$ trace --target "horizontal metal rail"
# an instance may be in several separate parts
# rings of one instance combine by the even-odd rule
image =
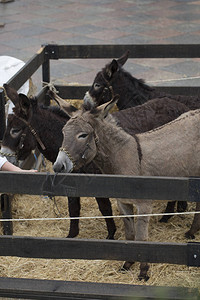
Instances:
[[[91,85],[56,85],[55,83],[55,87],[58,92],[59,92],[59,96],[65,99],[83,99],[83,98],[85,94],[89,89]],[[185,87],[179,86],[155,86],[155,89],[165,93],[177,95],[186,95],[190,96],[194,95],[195,96],[200,95],[200,86],[183,86]],[[41,100],[41,92],[43,97],[45,96],[45,95],[43,89],[38,96]]]
[[[134,45],[130,44],[116,45],[66,45],[48,44],[45,49],[49,54],[49,59],[63,59],[70,58],[74,59],[78,58],[94,58],[92,59],[101,58],[114,58],[119,57],[128,50],[130,51],[129,57],[132,58],[196,58],[200,57],[200,44],[164,44],[140,44]]]
[[[4,172],[0,172],[0,193],[25,194],[35,195],[64,196],[69,196],[73,197],[80,196],[85,197],[89,196],[93,197],[105,197],[124,198],[143,199],[189,201],[196,202],[200,201],[199,197],[200,185],[200,178],[178,177],[134,176],[114,175],[105,175],[97,174],[93,175],[89,174],[64,174],[60,173],[56,174],[52,173],[30,173]]]
[[[180,300],[199,300],[199,293],[197,289],[186,288],[182,287],[169,287],[147,286],[124,284],[113,284],[89,282],[50,280],[29,279],[9,278],[0,278],[0,296],[3,297],[15,298],[36,299],[47,300],[51,299],[60,300],[64,299],[67,300],[79,300],[86,299],[95,300],[99,299],[103,300],[134,300],[132,299],[140,300],[144,299],[155,300],[167,299]]]
[[[21,237],[13,236],[0,236],[0,256],[13,256],[29,258],[58,259],[74,259],[97,260],[101,260],[136,261],[140,262],[163,263],[200,267],[200,243],[171,243],[149,242],[114,240],[102,240],[80,239],[50,238],[19,236]]]

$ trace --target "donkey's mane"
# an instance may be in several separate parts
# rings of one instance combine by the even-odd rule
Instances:
[[[133,75],[122,67],[120,66],[119,65],[118,74],[123,74],[123,76],[129,80],[130,81],[131,81],[135,88],[136,87],[140,86],[144,89],[148,91],[152,91],[155,89],[146,84],[144,80],[142,79],[138,79],[132,76]],[[102,73],[105,74],[106,74],[106,69],[108,68],[109,64],[109,63],[103,68],[102,69]]]
[[[130,133],[129,133],[121,127],[117,119],[114,118],[112,114],[108,113],[108,115],[104,118],[105,122],[109,124],[109,127],[108,127],[112,132],[112,128],[116,128],[117,126],[118,132],[120,132],[124,137],[124,135],[128,136],[132,137],[131,136],[135,138],[136,140],[136,134],[131,134],[130,136]],[[97,113],[98,109],[98,107],[95,107],[90,110],[90,112],[93,116],[94,115]],[[120,141],[121,139],[121,135],[118,135],[119,139]],[[84,114],[84,111],[83,112]],[[109,136],[109,133],[108,134]]]
[[[108,114],[104,119],[105,122],[109,124],[109,128],[117,127],[120,131],[129,135],[129,134],[124,131],[126,130],[122,130],[124,129],[119,125],[117,121],[112,115],[113,114],[108,113]],[[95,115],[98,111],[98,107],[94,107],[89,111],[88,111],[90,114],[94,116],[94,120],[95,119]],[[83,110],[81,115],[80,116],[86,111]],[[110,126],[111,125],[113,126]]]
[[[130,73],[123,68],[121,67],[120,66],[119,70],[122,74],[123,72],[124,77],[125,77],[132,82],[135,87],[140,86],[144,89],[148,91],[152,91],[155,89],[146,84],[144,79],[138,79],[132,76],[131,73]]]
[[[124,141],[124,137],[130,138],[135,137],[136,139],[136,135],[131,135],[127,132],[120,126],[115,118],[109,113],[104,120],[108,125],[107,135],[109,136],[109,135],[113,136],[113,128],[115,133],[116,132],[115,130],[117,127],[117,134],[115,136],[116,141],[120,142],[123,141]]]
[[[195,109],[197,110],[191,110],[187,112],[184,113],[174,120],[172,120],[172,121],[158,127],[154,129],[147,131],[148,132],[139,133],[136,135],[140,134],[145,135],[151,134],[150,133],[158,131],[165,127],[170,126],[170,124],[172,124],[180,122],[185,119],[189,117],[192,117],[196,115],[200,114],[200,109]]]

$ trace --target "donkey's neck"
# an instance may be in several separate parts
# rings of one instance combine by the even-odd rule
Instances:
[[[41,140],[45,147],[45,150],[41,149],[40,145],[38,143],[38,146],[41,152],[49,161],[53,162],[55,161],[60,147],[62,143],[62,129],[67,120],[58,116],[47,109],[42,108],[38,107],[37,111],[33,113],[33,115],[30,123],[31,125],[34,129]]]
[[[115,79],[114,77],[111,84],[113,87],[114,93],[120,95],[120,99],[118,101],[117,105],[120,110],[143,104],[144,103],[149,100],[160,96],[160,92],[157,91],[146,84],[145,84],[143,80],[141,79],[134,78],[131,74],[126,71],[122,69],[117,72]]]
[[[138,174],[140,168],[140,164],[139,157],[137,154],[137,144],[135,139],[120,128],[116,124],[113,118],[109,115],[107,118],[102,121],[97,121],[95,128],[96,134],[99,140],[97,147],[98,151],[96,157],[94,158],[94,162],[103,173],[110,174],[127,174],[129,175]]]

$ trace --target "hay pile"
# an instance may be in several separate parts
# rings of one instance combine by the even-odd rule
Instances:
[[[104,261],[98,260],[94,261],[78,260],[58,260],[36,259],[29,259],[13,257],[0,257],[0,277],[7,277],[47,279],[78,281],[131,284],[142,285],[169,286],[178,286],[196,288],[200,288],[200,268],[163,264],[151,264],[150,271],[150,278],[148,282],[138,281],[139,267],[139,263],[135,263],[129,272],[121,273],[117,270],[122,266],[122,262],[114,261]],[[56,217],[59,213],[63,217],[68,215],[68,209],[67,198],[63,197],[56,197],[56,204],[59,211],[55,208],[54,202],[48,198],[41,196],[19,195],[15,195],[12,204],[12,208],[13,218],[47,218]],[[157,242],[188,242],[184,237],[184,233],[190,228],[193,219],[193,215],[185,216],[175,216],[171,218],[168,224],[158,223],[159,217],[152,217],[150,221],[149,234],[149,240]],[[56,221],[29,221],[13,222],[14,235],[19,236],[67,237],[69,226],[69,220],[60,220]],[[106,225],[103,219],[80,220],[80,231],[79,238],[93,238],[104,239],[107,235]],[[94,198],[81,198],[81,216],[96,216],[101,215],[96,202]],[[119,218],[115,219],[117,227],[116,239],[124,239],[123,221]],[[153,212],[158,213],[164,211],[166,203],[155,201]],[[111,199],[114,215],[119,215],[115,199]],[[44,171],[52,171],[51,164],[47,161],[47,167]],[[193,211],[195,207],[195,203],[189,203],[189,210]],[[196,235],[196,242],[200,242],[200,231]],[[0,232],[2,235],[2,227]],[[74,100],[71,101],[74,105]]]

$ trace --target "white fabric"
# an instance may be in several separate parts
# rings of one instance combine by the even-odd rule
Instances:
[[[8,56],[0,56],[0,86],[3,86],[4,82],[5,83],[19,71],[25,64],[24,62],[16,58]],[[26,95],[28,95],[27,94],[29,90],[29,81],[28,81],[17,91]],[[13,113],[12,112],[12,110],[14,106],[14,104],[9,100],[6,105],[7,107],[7,114]]]
[[[5,83],[19,71],[25,64],[24,62],[16,58],[8,56],[0,56],[0,86],[3,86],[4,82]],[[6,102],[5,108],[6,120],[7,120],[8,113],[9,114],[13,113],[13,109],[14,105],[10,100]],[[29,81],[27,81],[19,90],[18,92],[21,93],[28,95],[27,94],[29,90]],[[6,161],[7,163],[7,161],[6,157],[4,157],[0,156],[0,170]]]
[[[2,167],[7,161],[6,157],[4,157],[0,156],[0,170]]]

